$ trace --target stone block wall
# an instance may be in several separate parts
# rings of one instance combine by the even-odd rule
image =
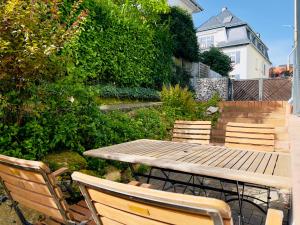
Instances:
[[[228,100],[228,78],[200,78],[194,83],[194,87],[196,94],[196,96],[197,100],[202,101],[206,101],[210,99],[215,93],[219,93],[220,97],[224,100]]]

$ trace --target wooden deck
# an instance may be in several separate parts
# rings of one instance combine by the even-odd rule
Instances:
[[[290,160],[290,155],[282,153],[244,150],[234,149],[224,147],[208,145],[202,145],[187,143],[183,143],[164,141],[142,140],[135,141],[98,149],[88,151],[83,154],[92,157],[114,160],[123,162],[144,164],[149,166],[173,170],[224,179],[243,182],[271,187],[281,189],[291,189]]]

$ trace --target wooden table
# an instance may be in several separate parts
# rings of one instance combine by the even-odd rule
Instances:
[[[124,162],[135,164],[142,164],[157,168],[166,169],[192,174],[212,177],[227,180],[229,180],[280,189],[291,189],[290,158],[290,154],[277,153],[232,149],[224,147],[208,145],[203,145],[165,141],[145,140],[139,140],[130,142],[83,152],[87,156]]]

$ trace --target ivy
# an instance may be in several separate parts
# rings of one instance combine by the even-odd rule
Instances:
[[[199,48],[197,40],[196,32],[191,15],[184,10],[178,7],[172,7],[170,13],[162,16],[163,20],[169,21],[170,31],[172,37],[173,49],[173,53],[175,57],[184,59],[191,62],[195,62],[199,61]]]

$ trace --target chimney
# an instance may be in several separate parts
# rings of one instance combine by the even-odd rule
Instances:
[[[222,10],[222,12],[226,11],[228,8],[227,7],[223,7]]]

